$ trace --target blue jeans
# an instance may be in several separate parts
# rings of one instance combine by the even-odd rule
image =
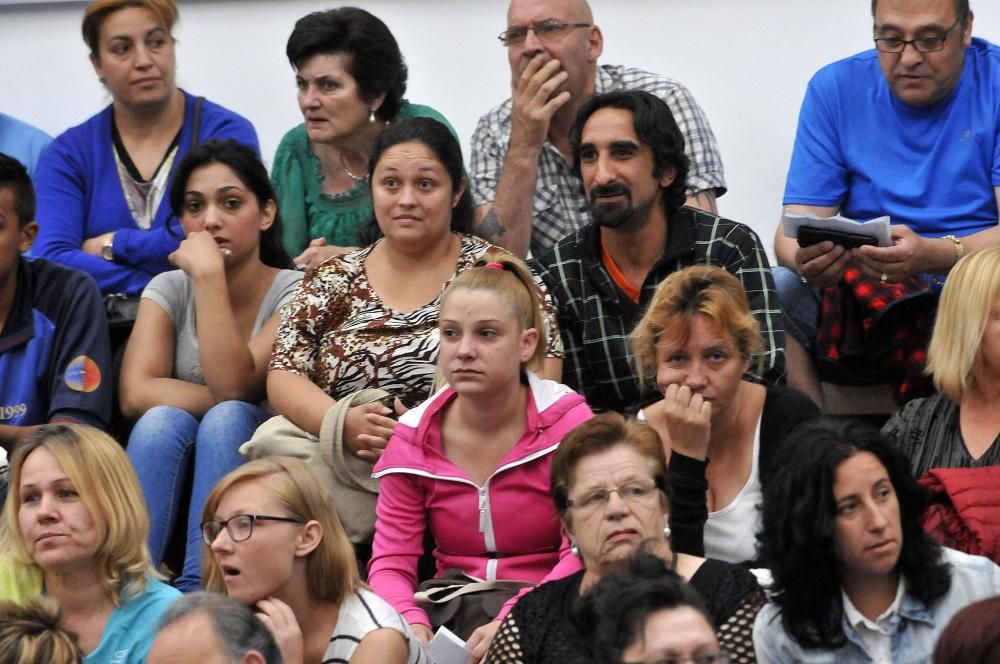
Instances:
[[[820,301],[820,290],[809,285],[794,271],[784,266],[776,266],[771,269],[786,325],[786,332],[798,341],[807,352],[811,349],[817,333]]]
[[[188,507],[187,541],[182,574],[175,580],[175,586],[185,592],[199,590],[201,586],[200,556],[202,540],[200,524],[204,504],[216,481],[244,462],[238,451],[240,445],[250,439],[256,428],[269,417],[268,413],[256,405],[240,401],[225,401],[211,408],[200,421],[184,410],[168,406],[158,406],[149,410],[138,420],[129,438],[127,453],[134,466],[147,503],[150,516],[150,551],[155,565],[159,565],[165,553],[181,507],[182,494],[193,455],[194,463],[191,495]]]

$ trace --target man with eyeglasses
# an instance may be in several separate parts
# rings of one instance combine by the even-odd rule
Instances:
[[[967,0],[872,0],[874,48],[822,68],[810,81],[803,103],[783,201],[788,211],[827,216],[838,214],[862,221],[889,214],[892,222],[892,246],[849,249],[828,240],[802,249],[778,227],[774,250],[781,268],[774,269],[775,279],[787,317],[788,382],[818,399],[819,383],[811,356],[828,354],[822,348],[810,350],[819,334],[822,342],[835,328],[825,322],[838,318],[849,306],[865,312],[865,292],[891,300],[923,288],[931,291],[926,308],[931,309],[942,280],[959,258],[973,250],[999,244],[1000,160],[1000,49],[984,40],[972,37],[973,15]],[[926,340],[908,315],[909,373],[920,372]],[[826,286],[840,286],[842,305],[834,306]],[[898,376],[904,369],[898,362],[880,367],[889,376]],[[885,332],[895,343],[901,339],[899,329],[891,326]],[[927,313],[925,332],[933,317]]]
[[[571,171],[570,130],[578,108],[594,94],[634,88],[652,93],[666,101],[682,132],[692,164],[686,187],[689,204],[714,213],[715,199],[726,191],[721,157],[707,117],[686,88],[678,82],[659,75],[622,66],[596,65],[603,48],[603,37],[586,0],[511,0],[507,15],[507,27],[498,37],[507,50],[512,76],[512,97],[480,118],[472,140],[471,190],[477,209],[477,233],[523,257],[530,251],[536,256],[592,220],[578,179]]]

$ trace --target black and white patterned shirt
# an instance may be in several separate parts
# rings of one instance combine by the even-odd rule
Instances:
[[[691,162],[687,183],[688,196],[707,189],[720,197],[726,190],[722,161],[714,134],[705,114],[686,87],[674,80],[641,70],[612,65],[598,66],[595,88],[597,94],[622,90],[642,90],[661,98],[667,103],[685,141],[685,151]],[[539,156],[538,175],[533,206],[532,256],[539,256],[564,237],[590,223],[591,217],[580,179],[571,172],[571,166],[551,143],[546,141]],[[471,190],[476,206],[491,204],[494,200],[506,157],[512,129],[512,100],[509,99],[480,118],[472,139],[471,156]]]
[[[750,309],[759,323],[764,344],[763,353],[751,357],[749,378],[773,383],[782,382],[785,368],[783,319],[767,257],[758,237],[748,226],[688,207],[682,207],[670,218],[666,245],[663,255],[650,271],[641,287],[639,304],[635,303],[618,288],[602,263],[599,227],[591,224],[561,241],[537,260],[537,270],[548,287],[557,309],[565,354],[563,382],[585,396],[589,405],[596,411],[632,412],[656,398],[655,387],[642,393],[636,374],[628,336],[638,322],[659,285],[669,274],[695,264],[710,264],[722,267],[740,279],[747,293]]]

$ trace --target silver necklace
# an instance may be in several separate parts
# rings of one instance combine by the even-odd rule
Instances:
[[[349,168],[344,156],[343,152],[339,151],[338,152],[341,166],[346,174],[355,182],[359,182],[365,179],[365,176],[358,176],[353,173]]]

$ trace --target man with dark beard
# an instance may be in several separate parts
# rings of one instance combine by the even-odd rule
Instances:
[[[667,105],[657,97],[642,91],[622,91],[594,96],[579,110],[571,134],[574,172],[581,178],[594,222],[560,241],[536,262],[559,311],[559,322],[566,352],[563,382],[583,394],[594,411],[633,412],[660,397],[654,385],[640,386],[635,376],[628,337],[660,282],[671,273],[694,264],[715,264],[733,273],[745,286],[752,311],[759,323],[766,350],[751,358],[748,380],[781,381],[784,373],[784,342],[781,316],[767,257],[756,234],[745,225],[685,206],[684,185],[689,163],[684,153],[684,140]]]

